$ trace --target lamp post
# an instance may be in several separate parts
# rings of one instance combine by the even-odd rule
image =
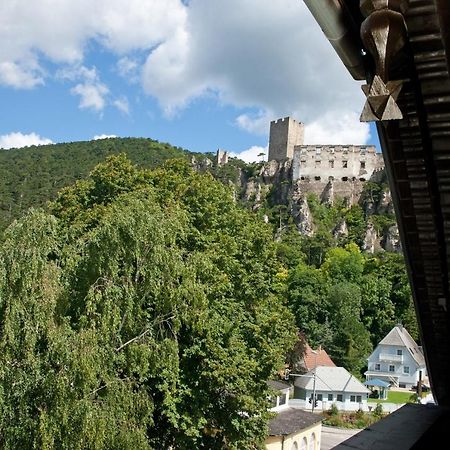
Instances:
[[[316,377],[317,359],[317,351],[313,350],[310,351],[315,354],[315,360],[313,376],[313,386],[312,403],[311,401],[312,407],[312,413],[314,413],[315,404],[316,398],[315,399],[316,393],[315,395],[316,387]]]

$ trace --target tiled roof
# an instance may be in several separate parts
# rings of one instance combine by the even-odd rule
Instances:
[[[289,408],[277,414],[278,415],[269,421],[269,436],[283,436],[298,432],[322,421],[322,417],[318,415],[305,411],[299,409]]]
[[[316,368],[316,382],[315,387],[316,391],[359,393],[368,393],[370,392],[357,378],[352,375],[343,367],[328,367],[320,366]],[[296,377],[294,385],[308,390],[313,390],[314,382],[314,370],[310,370],[304,377]]]
[[[401,325],[397,325],[380,341],[379,345],[386,345],[402,347],[406,347],[416,362],[420,366],[425,366],[425,361],[424,357],[423,352],[405,328]]]
[[[307,343],[304,358],[304,364],[307,371],[311,370],[316,366],[328,366],[335,367],[335,365],[325,350],[320,347],[316,350],[311,349],[311,348]],[[313,353],[314,350],[317,354]]]

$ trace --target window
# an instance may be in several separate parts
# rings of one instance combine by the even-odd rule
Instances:
[[[333,394],[328,394],[328,401],[333,401]]]
[[[316,150],[316,155],[320,155],[321,153],[321,147],[317,147]]]
[[[348,166],[348,162],[349,161],[346,160],[342,161],[342,166],[343,168],[347,168]]]
[[[321,179],[321,177],[319,176],[315,176],[315,181],[320,181]]]
[[[306,159],[302,159],[301,161],[301,165],[302,167],[306,167],[307,166],[307,162]]]
[[[330,168],[334,168],[334,160],[329,160],[329,166]]]
[[[318,401],[322,401],[323,399],[323,395],[321,394],[317,394],[316,397]]]
[[[395,366],[393,365],[389,365],[389,372],[395,372]]]
[[[307,441],[305,437],[302,440],[300,448],[300,450],[307,450]]]
[[[355,395],[351,395],[350,397],[350,401],[352,402],[356,402],[356,396]]]
[[[337,401],[342,402],[343,400],[343,395],[341,394],[337,394]]]
[[[381,364],[377,363],[375,365],[375,371],[380,371],[381,366],[379,365]]]
[[[342,177],[342,181],[348,181],[348,177]]]
[[[361,161],[360,164],[360,169],[365,169],[366,165],[365,161]]]
[[[279,399],[278,405],[280,406],[286,404],[286,395],[283,395],[278,397]]]
[[[398,356],[402,356],[403,352],[402,354],[402,349],[397,349],[397,354]]]
[[[315,450],[316,444],[316,438],[315,433],[312,433],[310,440],[309,446],[309,450]]]
[[[320,160],[316,160],[315,163],[315,167],[317,168],[321,166],[321,161]]]
[[[410,367],[408,366],[404,366],[403,371],[405,374],[410,374]]]
[[[361,403],[362,399],[362,396],[361,395],[357,395],[356,400],[358,403]]]
[[[291,447],[291,450],[298,450],[298,446],[297,442],[294,442]]]

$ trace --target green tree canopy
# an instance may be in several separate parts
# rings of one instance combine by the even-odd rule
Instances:
[[[156,171],[140,171],[122,157],[115,157],[96,168],[88,179],[64,190],[51,206],[52,215],[34,210],[9,228],[0,250],[1,271],[0,276],[0,432],[4,449],[53,448],[63,449],[102,448],[129,449],[170,448],[188,449],[197,448],[261,448],[267,429],[268,388],[265,382],[284,364],[284,357],[296,339],[293,317],[278,294],[279,269],[270,229],[255,216],[237,207],[229,190],[208,175],[195,173],[184,163],[174,162]]]

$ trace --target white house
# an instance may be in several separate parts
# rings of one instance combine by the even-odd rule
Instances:
[[[410,388],[418,384],[419,378],[423,380],[426,375],[426,366],[424,356],[422,350],[417,344],[405,328],[401,325],[396,325],[380,342],[368,359],[368,369],[365,374],[367,380],[378,379],[389,382],[392,386],[406,388]]]
[[[302,399],[308,401],[313,395],[314,390],[317,401],[317,409],[329,409],[335,403],[339,410],[345,410],[349,411],[358,409],[367,410],[367,400],[371,391],[367,388],[355,377],[342,367],[319,366],[302,376],[297,376],[294,383],[295,389],[294,394],[294,398]]]
[[[266,450],[320,450],[321,442],[322,416],[291,407],[289,403],[290,390],[291,386],[287,383],[280,381],[268,381],[267,383],[274,392],[274,396],[272,397],[273,405],[270,411],[275,412],[276,416],[271,419],[269,423],[269,433],[265,442]]]

